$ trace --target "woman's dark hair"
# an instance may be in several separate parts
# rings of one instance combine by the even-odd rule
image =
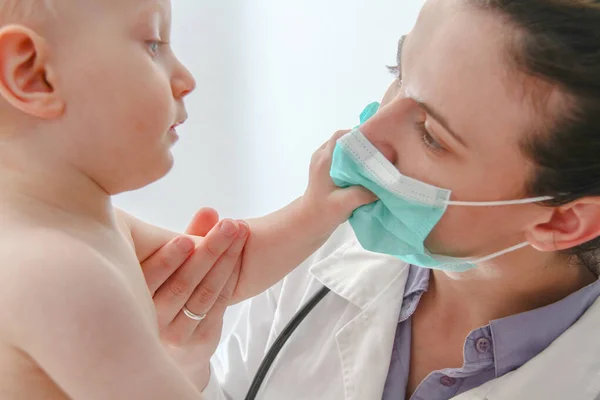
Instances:
[[[600,1],[588,0],[468,0],[472,4],[499,14],[514,31],[514,38],[507,43],[511,62],[522,72],[552,86],[564,95],[564,106],[553,109],[546,105],[546,123],[541,123],[536,132],[525,135],[522,147],[524,154],[532,160],[535,166],[535,172],[528,185],[529,196],[555,196],[554,200],[547,202],[547,206],[559,206],[587,196],[600,196]],[[600,270],[600,237],[565,252],[573,259],[598,274]]]

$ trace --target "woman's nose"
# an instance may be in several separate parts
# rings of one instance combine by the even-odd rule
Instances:
[[[394,130],[395,126],[393,119],[390,118],[385,107],[378,111],[375,115],[363,124],[360,128],[360,130],[370,143],[373,144],[384,157],[393,164],[396,164],[398,154],[391,139],[393,139],[395,134]]]

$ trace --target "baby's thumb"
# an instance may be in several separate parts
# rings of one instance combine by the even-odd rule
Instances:
[[[371,192],[367,189],[361,186],[353,186],[341,190],[336,193],[339,197],[337,200],[339,205],[343,205],[342,207],[349,216],[352,212],[356,209],[364,205],[369,204],[377,200],[377,197]]]

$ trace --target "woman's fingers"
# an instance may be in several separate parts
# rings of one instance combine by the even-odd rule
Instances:
[[[232,274],[237,265],[241,265],[241,255],[247,239],[249,230],[245,223],[240,222],[240,228],[236,239],[229,248],[225,251],[214,265],[201,281],[196,288],[185,305],[191,313],[201,316],[206,316],[203,320],[197,321],[186,315],[183,310],[179,312],[169,326],[168,329],[172,335],[166,334],[168,340],[171,344],[180,345],[187,342],[200,325],[205,325],[215,317],[208,318],[213,314],[213,309],[217,303],[220,305],[224,304],[223,311],[229,302],[232,292],[226,285],[231,279]]]
[[[223,253],[217,262],[196,288],[186,305],[190,310],[197,314],[206,314],[213,306],[219,297],[223,295],[222,291],[229,279],[235,267],[241,259],[242,253],[248,237],[249,229],[248,225],[242,221],[238,221],[239,227],[238,236],[231,246]]]
[[[167,280],[190,256],[194,249],[195,243],[191,238],[184,236],[179,236],[161,248],[141,264],[144,275],[150,292],[153,296],[160,286],[164,284]]]
[[[222,291],[222,295],[218,298],[213,307],[206,317],[198,326],[190,339],[190,343],[206,345],[206,349],[210,352],[209,358],[213,354],[217,347],[220,340],[223,326],[223,320],[225,312],[230,303],[231,298],[235,290],[239,278],[241,267],[241,260],[235,267],[233,272]]]
[[[160,327],[167,326],[182,309],[198,285],[213,267],[222,254],[226,252],[236,239],[239,230],[237,222],[230,220],[225,220],[217,224],[197,246],[193,253],[181,267],[175,271],[155,293],[154,299]]]

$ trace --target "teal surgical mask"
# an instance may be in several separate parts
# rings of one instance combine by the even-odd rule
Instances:
[[[391,255],[416,266],[456,272],[463,272],[475,267],[477,263],[491,259],[527,246],[526,242],[481,258],[461,258],[432,254],[425,247],[424,242],[432,230],[442,217],[448,206],[500,206],[538,202],[551,199],[551,197],[543,197],[506,201],[484,202],[469,202],[451,201],[451,191],[433,186],[401,174],[361,132],[359,126],[338,140],[334,151],[330,175],[337,186],[344,187],[358,185],[366,187],[380,199],[375,202],[361,207],[354,211],[349,221],[360,243],[366,250]],[[371,103],[361,115],[361,125],[377,112],[379,103]]]

